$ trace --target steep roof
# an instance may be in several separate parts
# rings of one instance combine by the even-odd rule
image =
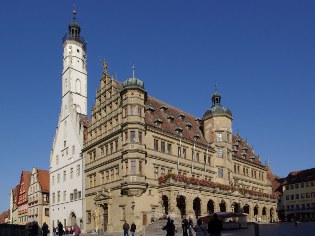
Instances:
[[[49,172],[45,170],[43,170],[37,169],[38,173],[38,181],[41,187],[41,191],[47,193],[49,193]]]
[[[146,110],[145,120],[146,124],[150,125],[176,136],[178,136],[177,130],[179,129],[182,130],[182,137],[193,142],[196,135],[198,138],[196,142],[207,146],[207,142],[204,137],[200,129],[200,125],[196,117],[188,113],[182,111],[172,106],[167,104],[162,101],[150,96],[149,95],[145,103],[147,112]],[[159,125],[156,124],[159,123]]]
[[[278,176],[274,174],[273,173],[270,167],[268,165],[267,172],[267,179],[271,181],[272,187],[272,192],[278,196],[282,194],[282,191],[280,187],[282,183],[284,180],[285,179],[281,178]]]
[[[242,138],[239,134],[232,136],[233,153],[234,157],[235,157],[248,161],[253,162],[256,164],[262,165],[262,164],[258,155],[255,154],[254,151],[253,147],[250,147],[247,141]]]
[[[25,194],[27,196],[28,196],[28,191],[30,184],[31,178],[31,174],[33,174],[29,171],[22,171],[21,178],[20,182],[18,195],[17,200],[18,202],[19,200],[22,183],[23,182],[24,182]],[[28,198],[26,197],[26,202]]]

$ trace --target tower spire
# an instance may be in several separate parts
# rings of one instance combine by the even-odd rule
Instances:
[[[72,10],[73,17],[73,21],[75,21],[76,17],[76,6],[74,2],[73,7],[73,12]]]
[[[133,62],[132,71],[132,78],[135,78],[135,66]]]

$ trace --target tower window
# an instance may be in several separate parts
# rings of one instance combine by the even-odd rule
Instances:
[[[222,168],[218,168],[218,176],[219,178],[223,178],[223,169]]]
[[[222,142],[222,133],[216,133],[216,138],[218,142]]]
[[[80,51],[78,48],[77,50],[78,54]]]

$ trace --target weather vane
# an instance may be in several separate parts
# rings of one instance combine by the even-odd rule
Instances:
[[[132,75],[133,77],[131,78],[135,78],[135,66],[133,62],[132,71]]]

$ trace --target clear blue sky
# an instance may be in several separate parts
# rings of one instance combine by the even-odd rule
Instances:
[[[82,29],[82,35],[87,39],[88,69],[88,104],[89,110],[93,104],[102,69],[99,59],[106,59],[109,63],[109,71],[116,75],[120,82],[131,76],[131,67],[134,60],[136,68],[136,76],[145,82],[145,87],[149,94],[199,117],[211,106],[211,98],[214,82],[218,83],[223,105],[231,109],[234,116],[233,127],[235,134],[237,129],[261,157],[263,161],[269,159],[273,171],[280,176],[285,176],[291,171],[315,167],[314,145],[315,57],[315,1],[266,0],[258,1],[163,0],[153,1],[142,0],[124,1],[117,0],[97,1],[77,1],[77,19]],[[0,138],[1,147],[0,186],[0,212],[9,208],[9,190],[17,184],[22,170],[30,170],[33,166],[44,169],[49,168],[49,157],[61,104],[62,37],[67,31],[67,27],[72,18],[72,1],[44,1],[40,0],[24,1],[1,1],[0,14],[0,75],[1,79],[0,94],[2,134]]]

